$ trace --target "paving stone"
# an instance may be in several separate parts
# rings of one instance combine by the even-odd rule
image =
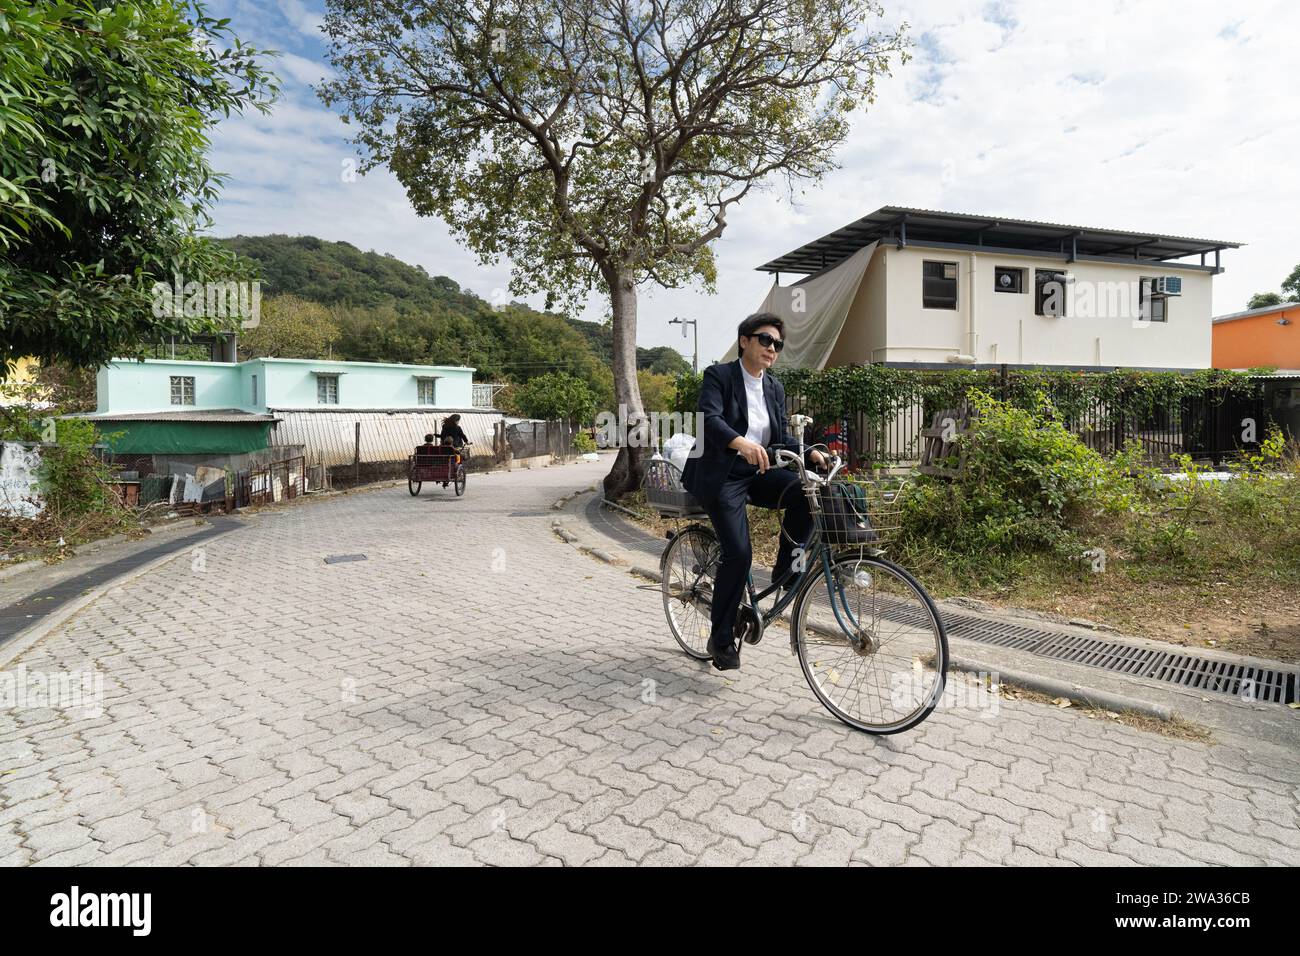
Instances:
[[[600,478],[603,464],[474,477],[455,510],[389,486],[286,508],[206,543],[206,573],[179,559],[104,594],[16,661],[48,673],[72,672],[95,660],[107,679],[103,714],[79,721],[53,711],[22,710],[0,726],[0,865],[52,864],[163,865],[595,865],[764,864],[1251,865],[1294,863],[1300,850],[1300,768],[1281,748],[1178,741],[1024,701],[1005,701],[995,721],[942,709],[910,734],[884,739],[857,734],[828,720],[776,638],[746,650],[742,672],[723,677],[679,654],[665,630],[660,597],[624,573],[581,554],[550,532],[551,501]],[[431,573],[412,560],[434,529],[456,543],[461,559]],[[371,559],[341,569],[321,562],[342,540]],[[273,594],[248,586],[248,566],[277,583]],[[195,810],[203,814],[207,832],[192,832]]]

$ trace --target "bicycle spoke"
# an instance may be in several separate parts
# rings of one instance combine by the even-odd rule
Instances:
[[[849,558],[837,560],[829,584],[824,576],[805,594],[795,619],[798,650],[811,686],[835,716],[860,729],[887,732],[915,723],[930,710],[943,675],[915,666],[927,658],[946,660],[946,643],[937,622],[918,589],[884,562]]]

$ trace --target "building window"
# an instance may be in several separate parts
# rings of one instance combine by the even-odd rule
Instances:
[[[191,406],[195,405],[195,378],[191,376],[170,376],[170,401],[172,405],[186,405]]]
[[[258,376],[254,373],[251,377],[251,403],[254,407],[258,405],[259,401]]]
[[[339,375],[317,375],[318,404],[339,404]]]
[[[995,267],[995,291],[1007,293],[1023,293],[1024,269],[1007,267]]]
[[[1040,316],[1063,317],[1066,313],[1067,287],[1066,273],[1056,270],[1035,270],[1035,314]]]
[[[429,378],[419,379],[417,383],[418,391],[418,404],[431,406],[436,404],[436,389],[435,391],[436,380]]]
[[[1168,297],[1161,295],[1152,295],[1151,290],[1155,280],[1150,277],[1141,277],[1139,285],[1139,294],[1140,314],[1142,321],[1155,322],[1167,322]]]
[[[958,267],[956,262],[923,261],[923,308],[957,309]]]

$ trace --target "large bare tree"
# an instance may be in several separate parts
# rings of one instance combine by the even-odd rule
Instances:
[[[724,233],[728,209],[766,179],[816,180],[833,167],[833,151],[848,135],[850,114],[873,101],[876,79],[907,58],[904,28],[875,30],[884,10],[871,0],[329,0],[326,26],[336,78],[322,86],[321,97],[357,125],[364,170],[387,165],[403,185],[418,214],[439,216],[486,264],[508,256],[513,294],[546,293],[549,307],[575,308],[592,289],[604,290],[612,317],[615,395],[634,417],[644,414],[637,383],[635,357],[638,285],[649,280],[673,288],[696,280],[711,292],[716,274],[709,244]],[[635,488],[642,475],[644,450],[624,447],[604,484],[611,499]]]

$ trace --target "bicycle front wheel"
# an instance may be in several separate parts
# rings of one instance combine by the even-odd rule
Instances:
[[[684,651],[696,660],[710,659],[707,647],[711,629],[711,604],[720,554],[720,547],[712,531],[695,524],[677,534],[667,548],[661,561],[661,588],[665,613],[672,634]]]
[[[792,616],[793,637],[801,667],[814,694],[835,717],[858,730],[883,736],[914,728],[934,710],[942,694],[949,660],[947,641],[941,619],[929,595],[907,571],[883,558],[847,553],[831,558],[830,573],[814,575],[797,599]]]

